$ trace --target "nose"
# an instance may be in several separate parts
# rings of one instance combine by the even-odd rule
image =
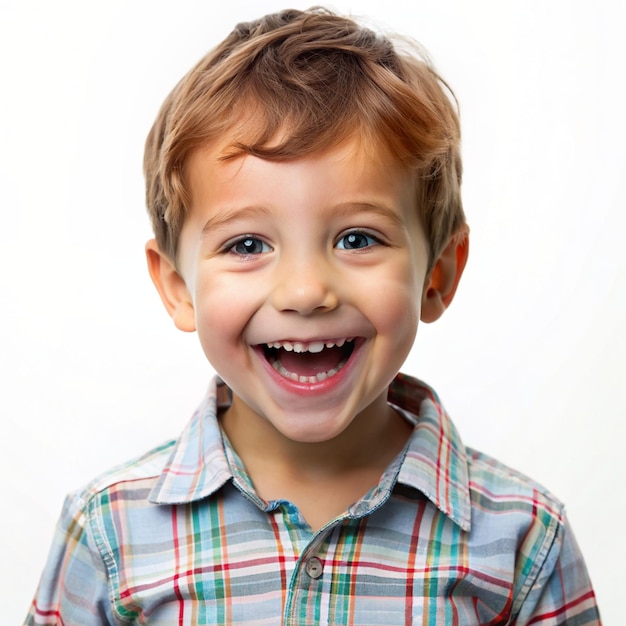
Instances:
[[[339,301],[336,288],[336,273],[326,260],[302,255],[298,260],[286,259],[281,263],[280,271],[278,272],[271,297],[272,305],[278,310],[284,312],[296,312],[302,315],[306,315],[333,310],[337,307]]]

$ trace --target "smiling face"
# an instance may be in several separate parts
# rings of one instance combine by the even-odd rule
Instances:
[[[270,161],[247,155],[221,161],[222,145],[194,151],[186,167],[192,206],[181,233],[177,273],[171,270],[167,289],[171,295],[169,308],[179,328],[196,330],[207,358],[235,395],[231,413],[261,422],[292,442],[328,442],[348,429],[359,430],[386,409],[386,390],[412,348],[419,320],[428,260],[428,246],[415,208],[415,178],[388,158],[372,158],[352,140],[322,153],[287,161]]]

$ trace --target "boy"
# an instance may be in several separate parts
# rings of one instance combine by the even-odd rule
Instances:
[[[148,138],[145,159],[148,205],[156,237],[146,247],[150,274],[177,328],[195,332],[219,377],[179,439],[101,477],[67,500],[49,561],[27,620],[27,624],[599,624],[592,587],[560,503],[540,486],[486,456],[465,448],[433,390],[398,372],[413,343],[419,321],[435,322],[452,301],[468,256],[468,231],[460,200],[459,121],[436,72],[417,54],[396,50],[388,40],[322,9],[284,12],[239,26],[183,79],[166,100]]]

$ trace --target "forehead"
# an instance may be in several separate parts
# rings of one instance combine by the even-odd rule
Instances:
[[[281,190],[275,186],[282,179],[281,185],[301,185],[302,194],[320,191],[308,185],[306,181],[333,186],[333,193],[343,192],[360,195],[375,194],[385,195],[395,193],[401,188],[405,190],[415,182],[415,175],[396,160],[382,144],[367,140],[361,135],[352,135],[320,150],[287,158],[272,155],[265,157],[243,150],[236,136],[227,135],[193,150],[185,163],[185,177],[190,203],[189,209],[193,211],[200,198],[215,197],[218,192],[230,195],[247,191],[253,195],[274,190],[278,195]],[[284,136],[277,136],[268,147],[284,140]],[[247,190],[249,184],[254,186]]]

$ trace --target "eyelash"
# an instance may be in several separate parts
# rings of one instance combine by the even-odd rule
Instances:
[[[224,247],[224,252],[243,257],[254,256],[272,251],[272,248],[264,241],[260,237],[253,235],[245,235],[233,240],[227,242]],[[248,244],[260,244],[262,248],[260,251],[253,251],[249,250],[242,252],[236,251],[236,247],[240,245],[245,245]]]
[[[245,235],[228,242],[224,245],[223,252],[231,254],[240,257],[245,257],[256,256],[273,251],[272,247],[261,238],[254,235]],[[382,243],[381,240],[370,232],[362,230],[354,230],[343,233],[337,240],[335,247],[341,250],[352,251],[363,250]],[[353,247],[339,247],[340,243],[350,237],[365,239],[366,245]],[[253,246],[257,247],[259,243],[261,246],[261,250],[254,250],[236,251],[237,246],[242,245]]]
[[[363,246],[348,248],[344,247],[338,249],[345,250],[363,250],[382,243],[381,240],[370,232],[362,230],[354,230],[342,234],[338,239],[335,245],[338,246],[340,242],[350,237],[355,237],[364,238],[369,241],[367,245]]]

